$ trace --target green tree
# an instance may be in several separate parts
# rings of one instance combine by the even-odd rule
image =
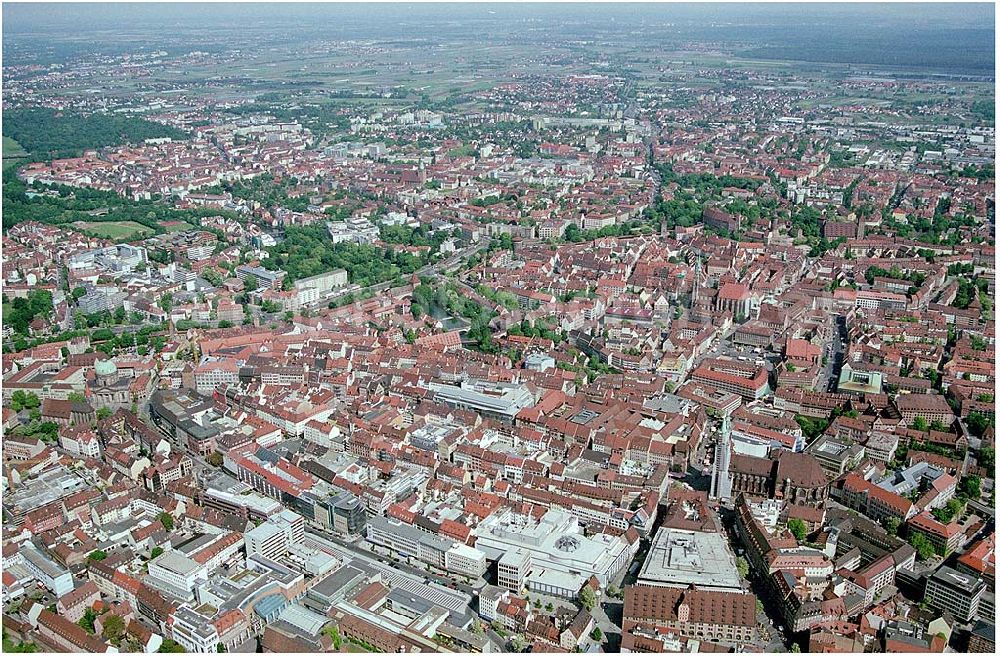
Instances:
[[[29,333],[29,325],[37,317],[48,318],[53,309],[51,292],[47,290],[34,290],[29,292],[27,297],[18,297],[13,299],[8,303],[3,303],[3,324],[13,329],[16,334],[27,336]],[[5,225],[7,225],[6,217],[7,207],[7,196],[4,200]],[[4,190],[6,194],[7,186],[5,178]]]
[[[736,567],[739,574],[741,578],[746,579],[749,574],[749,565],[746,559],[742,556],[736,558]]]
[[[24,642],[14,643],[7,635],[5,631],[2,638],[3,652],[6,653],[34,653],[38,651],[37,647],[34,643],[28,642]]]
[[[603,637],[603,632],[599,627],[595,627],[590,634],[591,639],[596,642],[600,642]]]
[[[959,487],[959,494],[966,499],[977,500],[981,497],[981,480],[979,476],[971,475],[967,475],[961,479]]]
[[[113,331],[107,328],[101,328],[94,331],[91,335],[91,339],[95,341],[107,341],[112,340],[116,337]]]
[[[884,520],[884,526],[887,532],[891,535],[897,535],[899,530],[900,522],[899,518],[895,517],[889,517]]]
[[[977,454],[977,460],[980,466],[988,471],[992,471],[995,466],[995,451],[993,447],[982,447]]]
[[[167,512],[162,512],[158,517],[165,530],[169,532],[173,530],[174,526],[174,518]]]
[[[157,546],[152,549],[150,553],[150,560],[154,559],[161,555],[165,550],[161,547]]]
[[[101,561],[107,558],[107,553],[102,550],[96,550],[87,555],[87,561]]]
[[[978,437],[982,437],[988,428],[994,424],[994,417],[978,411],[974,411],[969,414],[966,420],[966,424],[971,432]]]
[[[164,638],[162,643],[158,651],[160,653],[184,653],[185,651],[182,646],[177,643],[172,639]]]
[[[915,417],[910,427],[921,432],[926,432],[928,429],[928,423],[926,419],[919,416]]]
[[[585,586],[579,591],[578,600],[582,607],[588,611],[593,610],[596,605],[596,596],[593,590],[590,586]]]
[[[106,619],[103,623],[102,635],[107,639],[113,643],[117,643],[123,635],[125,630],[125,624],[122,617],[116,615],[112,615]]]
[[[909,542],[915,550],[917,554],[917,558],[922,561],[926,560],[932,557],[935,553],[934,547],[928,539],[922,533],[912,532],[909,537]]]
[[[800,519],[794,518],[788,521],[788,528],[798,541],[800,542],[804,540],[808,533],[807,525]]]
[[[97,613],[91,608],[89,607],[85,609],[83,617],[79,620],[78,624],[87,631],[91,635],[95,634],[95,628],[94,623],[97,617]]]
[[[24,149],[41,159],[79,156],[84,150],[128,143],[140,143],[146,139],[164,137],[183,140],[188,135],[180,130],[163,124],[123,114],[105,113],[94,113],[88,114],[71,110],[60,110],[44,107],[23,107],[4,110],[3,123],[3,134],[17,140]]]
[[[105,419],[113,414],[111,410],[107,406],[102,406],[96,410],[96,416],[99,421]]]
[[[11,407],[16,413],[23,409],[34,409],[40,407],[40,399],[32,392],[25,392],[22,390],[15,390],[11,396]]]

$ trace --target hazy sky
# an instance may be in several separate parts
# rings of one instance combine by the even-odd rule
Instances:
[[[504,21],[513,18],[531,17],[556,21],[570,17],[614,17],[618,20],[649,20],[706,21],[736,23],[812,23],[829,21],[889,24],[994,27],[993,3],[886,4],[828,3],[773,4],[769,3],[667,4],[631,3],[593,4],[554,3],[550,4],[510,3],[471,4],[467,3],[364,4],[300,3],[24,3],[4,1],[3,6],[4,32],[93,28],[136,27],[136,22],[183,24],[232,21],[241,15],[252,20],[271,20],[284,23],[321,18],[402,17],[457,20],[480,19]]]
[[[918,67],[991,76],[993,72],[995,11],[993,3],[885,4],[832,3],[608,4],[485,4],[131,3],[3,3],[4,54],[13,63],[67,59],[91,51],[112,53],[155,48],[174,53],[185,49],[218,50],[240,42],[240,47],[290,46],[299,41],[357,39],[422,39],[431,40],[506,39],[531,44],[532,39],[551,41],[579,39],[606,40],[665,51],[692,43],[711,43],[750,58]]]

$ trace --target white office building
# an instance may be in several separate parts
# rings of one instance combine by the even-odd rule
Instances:
[[[367,520],[366,529],[366,536],[369,542],[404,557],[412,557],[439,569],[474,578],[481,576],[487,568],[486,555],[480,550],[439,535],[426,532],[397,520],[375,515]]]
[[[68,593],[74,589],[73,578],[71,572],[61,567],[33,547],[25,547],[20,552],[24,564],[33,576],[45,587],[50,590],[58,597]]]
[[[579,581],[582,585],[591,575],[596,576],[603,586],[629,563],[638,549],[638,540],[631,542],[623,536],[615,536],[603,533],[586,536],[576,517],[564,509],[550,509],[540,520],[505,509],[493,514],[478,525],[476,548],[484,552],[489,560],[497,560],[501,586],[516,592],[525,585],[530,589],[562,596],[574,596],[579,588],[569,589]],[[553,588],[553,581],[572,581]]]
[[[305,522],[303,516],[286,509],[274,515],[270,516],[267,520],[245,534],[247,556],[260,555],[272,560],[278,560],[286,555],[291,545],[303,543],[305,533]]]
[[[173,639],[189,653],[217,653],[219,645],[219,635],[212,621],[213,618],[200,614],[189,606],[185,604],[179,607],[173,614],[173,622],[171,628]]]
[[[190,558],[174,550],[169,550],[148,563],[148,575],[144,580],[152,587],[182,599],[193,599],[193,594],[198,585],[208,580],[208,571],[205,566]]]

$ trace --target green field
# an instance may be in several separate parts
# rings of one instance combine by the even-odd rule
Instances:
[[[168,233],[186,231],[195,229],[195,226],[186,222],[181,221],[179,222],[160,222],[160,224]]]
[[[3,170],[22,163],[28,154],[18,142],[10,137],[4,136],[2,139],[2,164]]]
[[[15,158],[24,157],[28,154],[19,143],[10,137],[4,136],[2,140],[2,144],[3,158]]]
[[[77,222],[73,224],[74,227],[88,234],[98,237],[116,240],[132,240],[150,236],[154,232],[149,228],[133,221],[120,221],[116,222]]]

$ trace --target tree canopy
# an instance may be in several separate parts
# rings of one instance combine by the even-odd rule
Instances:
[[[311,224],[306,226],[291,226],[286,228],[284,240],[269,249],[270,257],[262,262],[264,267],[273,270],[282,269],[286,271],[289,282],[337,269],[346,269],[350,283],[367,286],[394,279],[398,276],[412,274],[429,261],[429,255],[418,256],[406,251],[396,251],[390,248],[382,249],[371,244],[343,243],[333,244],[324,225],[320,224]]]
[[[147,139],[158,138],[185,139],[188,135],[182,131],[166,125],[120,114],[85,114],[39,107],[8,109],[4,111],[2,125],[3,134],[16,140],[23,148],[36,157],[46,159],[78,156],[85,150],[117,145],[124,143],[138,143]]]

